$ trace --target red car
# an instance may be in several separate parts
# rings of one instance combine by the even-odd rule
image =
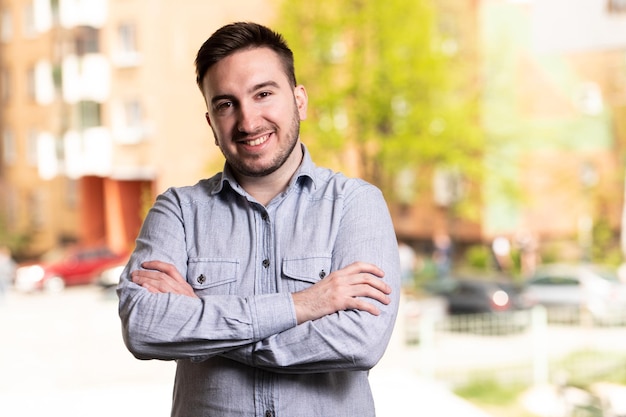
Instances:
[[[90,284],[94,283],[100,273],[108,267],[119,264],[128,258],[126,254],[116,253],[105,247],[98,247],[94,248],[78,248],[65,251],[50,253],[42,258],[42,262],[20,266],[16,271],[15,288],[20,291],[28,292],[42,290],[54,292],[63,290],[66,286]]]

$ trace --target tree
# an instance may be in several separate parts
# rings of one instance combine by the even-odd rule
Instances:
[[[306,86],[309,93],[309,120],[302,125],[302,134],[315,157],[342,169],[357,170],[359,175],[381,187],[390,200],[399,201],[413,195],[417,187],[429,186],[433,170],[443,168],[461,172],[466,181],[474,182],[480,174],[480,163],[476,163],[482,151],[482,138],[477,127],[479,121],[475,78],[471,78],[472,65],[458,49],[458,34],[446,29],[459,28],[445,24],[431,0],[397,0],[377,1],[355,0],[319,0],[315,2],[286,2],[277,21],[295,54],[298,82]],[[409,177],[400,190],[396,179]]]

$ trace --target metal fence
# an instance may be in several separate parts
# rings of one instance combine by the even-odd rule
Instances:
[[[404,318],[405,342],[415,346],[415,354],[419,363],[417,369],[424,377],[436,379],[454,386],[479,378],[491,378],[502,381],[523,383],[528,385],[550,383],[564,378],[571,382],[600,380],[607,377],[626,379],[626,329],[623,325],[626,319],[610,325],[592,323],[583,312],[571,310],[552,310],[548,313],[543,307],[537,307],[532,310],[498,314],[480,314],[448,316],[433,308],[415,316],[407,313]]]

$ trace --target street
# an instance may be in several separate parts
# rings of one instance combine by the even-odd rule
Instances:
[[[10,417],[55,416],[72,417],[136,416],[167,417],[169,413],[175,364],[171,362],[136,360],[126,349],[122,342],[116,298],[95,287],[75,287],[58,294],[21,294],[13,292],[0,302],[0,327],[2,334],[0,349],[0,415]],[[483,413],[435,383],[421,380],[414,371],[411,351],[406,349],[400,338],[394,336],[385,357],[371,373],[371,382],[377,406],[377,417],[425,416],[432,417],[448,417],[453,414],[467,417],[486,417]]]

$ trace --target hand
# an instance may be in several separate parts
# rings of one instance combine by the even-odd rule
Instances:
[[[353,309],[369,312],[374,315],[379,315],[380,311],[375,305],[359,297],[364,297],[376,300],[386,305],[390,303],[391,287],[379,278],[384,277],[384,272],[374,265],[362,262],[356,262],[332,273],[307,289],[292,294],[296,312],[297,324],[310,320],[314,320],[339,311]]]
[[[132,281],[153,293],[170,293],[183,295],[198,298],[193,289],[180,274],[174,265],[159,261],[148,261],[141,264],[144,270],[138,270],[132,271],[131,276]]]

